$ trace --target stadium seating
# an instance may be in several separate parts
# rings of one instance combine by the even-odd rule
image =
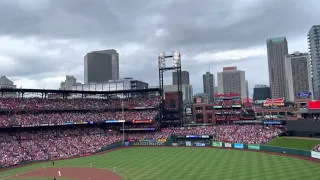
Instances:
[[[49,130],[43,130],[27,132],[0,133],[0,167],[6,167],[29,161],[55,159],[66,158],[85,155],[92,153],[111,144],[122,140],[122,136],[121,132],[112,130],[104,130],[97,127],[88,127],[84,128],[61,129]],[[232,142],[250,143],[254,144],[259,143],[265,143],[286,130],[284,128],[274,127],[270,127],[264,128],[260,125],[228,125],[224,126],[213,126],[180,128],[174,127],[168,128],[164,128],[159,131],[153,132],[125,132],[125,138],[129,140],[156,139],[164,139],[169,137],[174,134],[177,135],[214,135],[217,141]]]
[[[25,99],[17,98],[0,98],[0,110],[58,110],[68,110],[72,109],[76,110],[83,109],[105,109],[118,108],[122,108],[122,102],[124,108],[147,107],[151,107],[149,106],[155,107],[159,106],[160,102],[160,96],[154,97],[146,97],[126,98],[118,99],[120,98],[102,99],[77,98],[73,99],[51,99],[29,98],[23,98]]]
[[[21,114],[4,115],[0,115],[0,126],[22,125],[26,125],[26,126],[30,125],[34,126],[44,124],[62,124],[66,122],[73,122],[77,123],[86,122],[102,122],[105,120],[115,119],[118,120],[122,119],[127,120],[149,120],[149,119],[153,120],[156,115],[158,114],[158,110],[144,110],[142,111],[125,111],[122,115],[122,111],[118,111],[96,112],[87,112],[83,113],[79,112],[78,113],[74,112],[52,113],[54,112],[48,113],[31,114],[27,113]]]

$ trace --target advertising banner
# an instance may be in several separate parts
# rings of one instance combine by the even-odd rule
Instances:
[[[196,143],[196,146],[200,147],[204,147],[205,145],[205,143]]]
[[[320,152],[311,151],[311,157],[313,158],[320,159]]]
[[[164,142],[156,142],[148,141],[150,142],[146,141],[142,141],[140,142],[134,142],[134,146],[164,146]]]
[[[106,120],[103,122],[108,123],[122,123],[126,121],[124,120]]]
[[[186,141],[186,146],[192,146],[192,145],[191,141]]]
[[[234,148],[241,149],[245,148],[244,147],[243,144],[239,143],[234,143]]]
[[[130,131],[145,131],[143,130],[148,131],[153,131],[156,129],[154,128],[136,128],[122,129],[122,128],[119,130],[123,131],[121,130]]]
[[[231,148],[232,146],[232,144],[230,143],[224,143],[224,147]]]
[[[152,123],[152,120],[132,120],[132,123]]]
[[[172,143],[172,146],[178,146],[178,143]]]
[[[310,92],[300,92],[296,95],[299,97],[309,97],[313,94]]]
[[[213,141],[212,144],[212,146],[217,147],[222,147],[222,142],[217,142]]]
[[[270,99],[268,97],[263,105],[264,106],[284,106],[284,99],[286,98],[282,97],[284,98]]]
[[[253,150],[260,150],[260,145],[256,144],[249,144],[248,147],[248,149]]]
[[[283,124],[283,122],[279,120],[276,120],[272,121],[264,121],[263,123],[267,125],[278,125]]]

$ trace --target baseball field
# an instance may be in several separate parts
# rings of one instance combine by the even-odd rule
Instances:
[[[54,175],[59,180],[67,180],[76,179],[83,180],[88,179],[97,180],[101,180],[106,178],[111,180],[115,179],[134,180],[166,180],[170,179],[175,180],[180,179],[189,180],[199,179],[203,180],[226,179],[235,179],[239,180],[256,179],[270,180],[279,179],[283,180],[287,179],[294,180],[318,180],[320,176],[320,163],[313,162],[292,157],[241,150],[232,150],[215,148],[175,147],[133,147],[121,149],[104,154],[72,159],[56,161],[53,168],[51,162],[40,163],[0,172],[0,180],[52,180]],[[61,171],[62,175],[60,179],[57,176],[57,171]],[[92,162],[93,168],[89,167]],[[112,172],[116,169],[116,173]]]

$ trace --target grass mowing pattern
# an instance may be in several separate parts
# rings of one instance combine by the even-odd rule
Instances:
[[[260,153],[245,151],[220,149],[214,148],[190,148],[186,147],[182,148],[162,147],[136,147],[119,150],[98,156],[91,156],[68,160],[57,161],[54,167],[88,167],[91,161],[95,168],[104,168],[112,170],[115,166],[118,173],[126,180],[190,180],[199,179],[203,180],[228,179],[246,180],[250,179],[269,180],[279,179],[284,180],[319,180],[320,174],[320,164],[294,158],[282,156]],[[39,164],[10,170],[1,173],[0,178],[5,176],[12,175],[28,170],[45,166],[51,167],[51,162]]]
[[[293,148],[297,149],[310,150],[317,145],[320,144],[320,138],[319,140],[309,139],[304,139],[292,138],[282,137],[278,137],[268,142],[266,145],[282,147]]]

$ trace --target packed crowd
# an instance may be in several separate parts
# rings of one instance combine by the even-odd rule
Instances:
[[[99,109],[118,108],[122,108],[147,107],[151,106],[154,107],[159,106],[160,102],[160,97],[145,97],[123,98],[97,99],[82,98],[68,99],[52,99],[30,98],[0,98],[0,110],[42,110],[44,109],[49,110],[53,110],[57,109],[58,110],[73,109],[77,110],[82,109]]]
[[[99,128],[76,128],[72,129],[67,129],[47,130],[31,132],[0,133],[0,166],[11,166],[22,162],[29,161],[65,158],[90,154],[98,150],[115,142],[122,141],[122,136],[121,132],[112,130],[103,130]],[[226,126],[185,127],[181,128],[174,127],[168,128],[164,128],[159,131],[149,132],[126,132],[125,137],[127,140],[132,141],[147,139],[155,139],[157,140],[166,139],[172,135],[214,135],[216,141],[248,143],[252,144],[259,143],[265,143],[286,130],[284,128],[276,127],[264,127],[260,125],[245,125],[241,126],[237,125],[228,125]]]
[[[7,167],[23,162],[41,160],[54,159],[69,158],[69,157],[85,155],[92,153],[108,145],[121,140],[121,136],[117,134],[104,132],[101,128],[78,128],[77,129],[63,130],[51,130],[32,132],[6,133],[1,133],[0,140],[0,166]]]
[[[22,114],[0,115],[0,126],[26,125],[37,126],[41,124],[62,124],[68,122],[72,122],[76,123],[83,122],[102,122],[105,120],[121,120],[119,119],[128,120],[153,120],[156,115],[157,115],[158,111],[156,110],[141,110],[139,111],[124,111],[122,114],[122,111],[116,111],[96,112],[92,112],[80,113],[72,112],[55,113],[57,112],[47,113],[32,114],[26,113]]]
[[[312,149],[315,151],[316,151],[320,152],[320,144],[319,144]]]

